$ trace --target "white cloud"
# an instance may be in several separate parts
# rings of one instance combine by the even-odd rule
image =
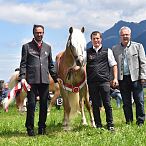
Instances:
[[[144,19],[146,15],[144,12],[145,10],[146,1],[140,0],[122,0],[124,1],[110,0],[99,1],[91,0],[74,0],[70,1],[66,0],[50,0],[49,2],[39,3],[32,3],[31,5],[28,3],[5,2],[3,1],[0,2],[0,8],[1,12],[0,15],[0,19],[3,20],[9,21],[15,23],[32,24],[37,23],[41,23],[50,27],[51,28],[61,28],[67,26],[83,26],[83,25],[90,28],[99,28],[101,32],[102,31],[103,31],[110,27],[116,22],[121,19],[123,19],[127,21],[140,21]]]
[[[8,1],[4,0],[0,0],[0,8],[1,12],[0,15],[0,21],[10,22],[10,24],[22,24],[22,26],[27,25],[38,24],[42,24],[49,28],[50,31],[53,28],[54,31],[57,27],[57,33],[55,33],[55,37],[51,34],[47,35],[47,41],[50,40],[50,36],[55,38],[51,38],[52,49],[54,56],[60,52],[62,47],[63,51],[65,46],[66,40],[65,41],[66,36],[64,31],[64,33],[60,31],[61,35],[57,36],[58,31],[62,29],[64,30],[72,26],[82,28],[80,27],[85,26],[86,34],[88,39],[92,30],[98,30],[102,32],[108,29],[114,25],[117,21],[122,20],[133,22],[139,22],[146,19],[146,15],[145,11],[146,1],[142,0],[124,0],[120,1],[116,0],[106,0],[102,1],[96,0],[51,0],[42,2],[38,2],[38,0],[31,2],[31,0],[25,3],[21,2],[18,0],[14,0]],[[0,70],[1,74],[0,73],[0,78],[4,78],[7,79],[6,75],[8,75],[13,72],[15,68],[19,66],[21,51],[21,45],[31,40],[32,40],[31,35],[26,32],[23,35],[24,38],[19,37],[19,40],[14,34],[11,36],[15,38],[10,41],[5,41],[1,43],[1,46],[13,49],[13,54],[9,54],[12,52],[4,53],[8,56],[2,54],[1,52],[0,59],[0,66],[1,66]],[[9,32],[9,36],[11,35]],[[6,70],[3,69],[6,68]]]
[[[0,67],[1,65],[0,72],[1,72],[0,75],[0,79],[2,79],[6,81],[8,81],[10,77],[10,75],[14,72],[15,68],[18,68],[20,63],[20,52],[16,53],[18,54],[13,54],[9,53],[8,52],[7,57],[3,55],[0,55]]]
[[[21,44],[24,44],[29,42],[33,39],[31,38],[24,38],[21,40]]]

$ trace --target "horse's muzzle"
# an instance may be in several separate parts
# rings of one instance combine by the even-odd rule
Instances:
[[[84,66],[84,59],[77,59],[76,61],[76,65],[81,67]]]

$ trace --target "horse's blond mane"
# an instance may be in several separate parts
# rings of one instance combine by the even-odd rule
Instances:
[[[71,39],[73,45],[75,46],[82,45],[83,45],[83,48],[85,48],[86,44],[86,40],[84,36],[84,33],[80,31],[82,30],[74,28],[72,34],[71,33],[72,37],[71,36],[72,41]]]

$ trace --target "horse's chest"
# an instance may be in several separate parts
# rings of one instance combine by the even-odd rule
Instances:
[[[77,84],[83,79],[83,75],[77,72],[72,72],[74,73],[69,73],[67,78],[66,82],[73,84],[71,85],[76,85]]]

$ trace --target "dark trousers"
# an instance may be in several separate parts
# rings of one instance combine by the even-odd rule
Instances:
[[[108,126],[113,126],[113,122],[112,109],[110,102],[110,83],[108,82],[94,82],[96,83],[91,82],[93,83],[88,83],[89,93],[90,96],[92,101],[93,112],[95,123],[97,127],[101,127],[102,125],[100,114],[100,112],[101,100],[102,100],[104,108],[105,108],[106,116],[107,127]]]
[[[27,105],[27,114],[25,126],[26,126],[27,130],[35,128],[34,127],[34,115],[36,103],[36,96],[39,96],[40,97],[40,101],[39,106],[40,104],[39,113],[39,118],[38,127],[41,128],[46,128],[46,124],[45,124],[47,116],[48,99],[49,92],[48,89],[49,85],[47,84],[32,84],[31,87],[31,91],[27,92],[27,100],[28,98]]]
[[[132,122],[133,120],[132,102],[132,95],[134,100],[136,107],[136,120],[137,120],[136,122],[137,124],[144,123],[145,118],[144,105],[144,98],[143,85],[139,82],[141,81],[136,81],[132,82],[130,76],[124,76],[123,80],[120,80],[119,83],[120,91],[122,96],[123,104],[123,108],[126,121],[126,123]]]

